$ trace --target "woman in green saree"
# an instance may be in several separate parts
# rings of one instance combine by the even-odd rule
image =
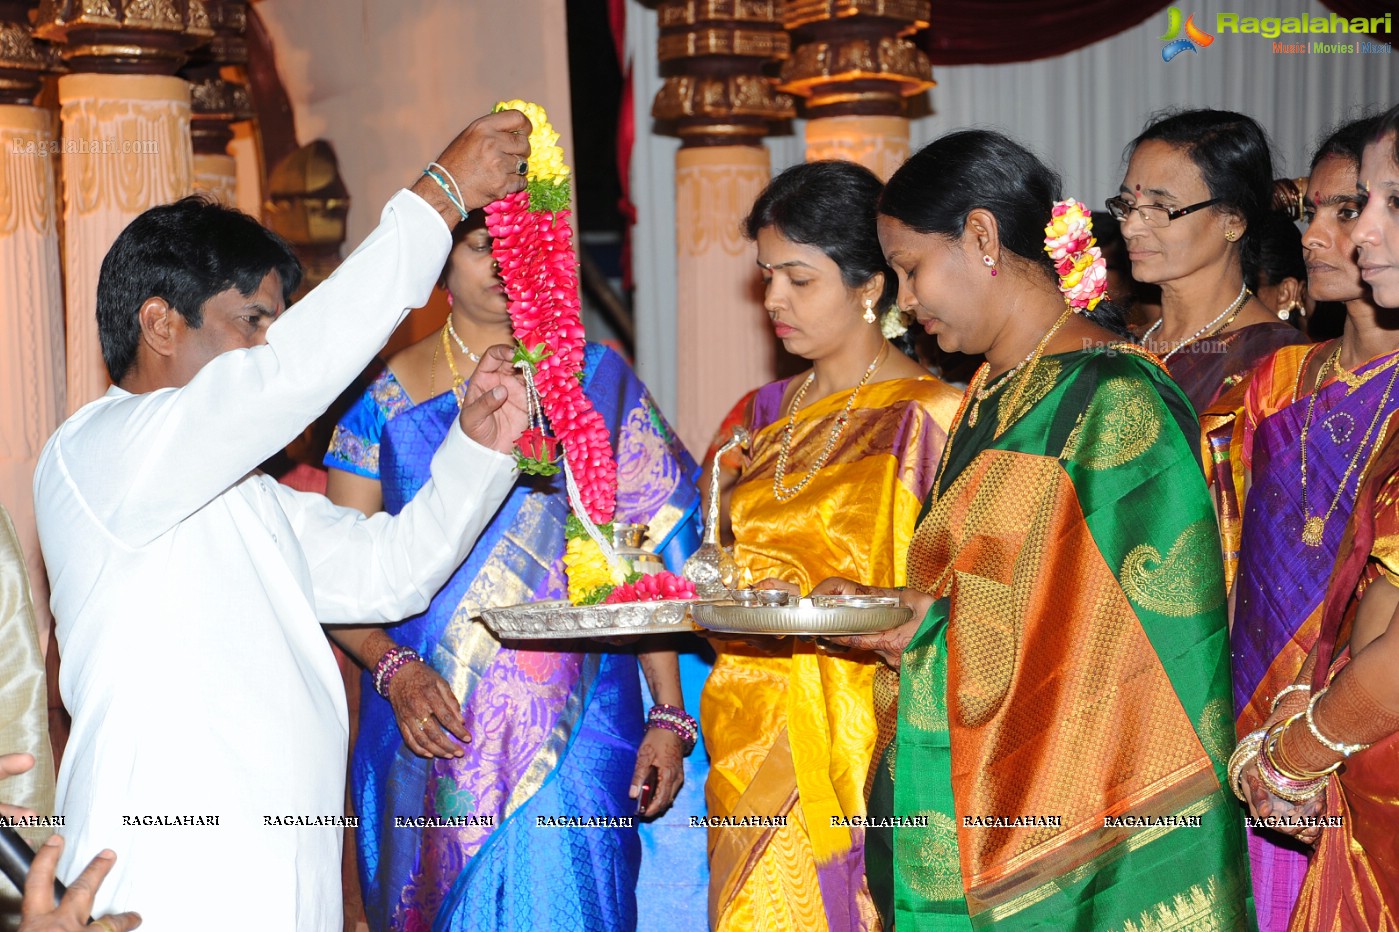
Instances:
[[[1017,143],[995,132],[969,131],[945,136],[916,154],[890,180],[880,201],[880,241],[900,283],[899,301],[947,351],[984,354],[986,361],[967,390],[908,556],[908,588],[899,593],[915,615],[905,626],[876,635],[836,640],[877,653],[900,672],[898,730],[880,765],[869,814],[888,819],[869,833],[868,880],[884,915],[900,931],[986,928],[1116,930],[1248,927],[1243,821],[1222,786],[1232,735],[1224,587],[1217,529],[1199,464],[1194,410],[1156,358],[1124,341],[1105,306],[1090,312],[1073,275],[1092,263],[1086,236],[1068,257],[1045,258],[1045,224],[1060,214],[1058,177]],[[856,592],[855,583],[827,579],[816,592]]]

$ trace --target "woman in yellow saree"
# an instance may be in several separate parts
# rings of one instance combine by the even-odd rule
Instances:
[[[1225,601],[1218,536],[1199,464],[1193,408],[1155,358],[1127,343],[1084,285],[1099,263],[1079,204],[1059,201],[1059,179],[1023,147],[995,132],[969,131],[944,136],[914,156],[892,177],[880,201],[880,241],[900,283],[900,301],[947,350],[985,354],[986,361],[969,386],[908,556],[908,587],[901,594],[915,617],[900,629],[841,642],[874,651],[900,670],[897,736],[876,770],[870,816],[891,818],[887,847],[870,842],[869,879],[882,910],[900,932],[981,928],[1078,930],[1243,929],[1249,924],[1242,824],[1222,785],[1231,732]],[[828,580],[816,592],[851,591],[850,580]],[[1068,217],[1077,242],[1061,252]]]
[[[851,162],[817,162],[797,166],[779,175],[759,197],[746,224],[766,286],[765,306],[786,349],[812,362],[809,372],[759,388],[750,409],[751,454],[731,495],[736,560],[752,580],[774,577],[803,588],[835,572],[878,585],[902,584],[902,559],[958,396],[894,347],[882,333],[878,312],[890,306],[894,283],[879,251],[873,210],[881,185],[872,173]],[[877,738],[875,663],[830,655],[808,643],[765,639],[765,646],[716,639],[717,659],[702,696],[702,726],[712,765],[706,789],[710,816],[723,821],[710,828],[710,920],[714,929],[764,932],[874,929],[877,921],[865,881],[862,830],[832,823],[865,813],[865,783]],[[894,692],[886,689],[885,711],[892,712]]]

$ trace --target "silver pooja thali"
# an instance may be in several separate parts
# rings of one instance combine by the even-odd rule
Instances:
[[[561,600],[484,610],[481,617],[500,639],[555,639],[622,636],[684,632],[697,630],[688,615],[689,602],[672,600],[576,606]]]
[[[696,624],[711,631],[734,634],[837,636],[863,634],[887,630],[907,622],[912,616],[912,611],[893,598],[841,596],[817,597],[786,605],[727,603],[693,603],[690,613]]]

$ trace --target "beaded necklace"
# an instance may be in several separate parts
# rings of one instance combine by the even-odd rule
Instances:
[[[1185,347],[1204,338],[1216,336],[1228,327],[1241,311],[1251,293],[1245,284],[1235,300],[1216,317],[1190,336],[1176,344],[1176,346],[1160,357],[1163,365],[1176,353]],[[1163,318],[1158,320],[1143,334],[1141,342],[1143,346],[1148,346],[1151,336],[1162,326]]]
[[[1028,366],[1032,368],[1051,339],[1068,319],[1072,312],[1072,307],[1066,307],[1065,311],[1047,331],[1027,356],[1018,364],[1006,373],[990,387],[983,387],[974,384],[971,393],[974,399],[968,414],[968,425],[975,427],[978,421],[980,404],[988,399],[1007,384],[1019,373]],[[1023,381],[1015,394],[1017,399],[1023,391]],[[989,370],[983,368],[978,374]]]
[[[890,344],[885,342],[882,346],[849,396],[843,410],[837,416],[821,452],[806,474],[795,486],[787,487],[785,483],[787,464],[789,458],[796,419],[803,399],[815,376],[814,369],[804,380],[793,401],[777,459],[773,482],[773,492],[778,501],[785,503],[802,492],[827,461],[847,422],[854,403],[861,389],[865,386],[884,358]]]

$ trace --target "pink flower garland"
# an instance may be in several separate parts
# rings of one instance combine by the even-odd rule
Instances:
[[[569,211],[531,211],[529,190],[520,191],[485,207],[487,227],[509,301],[513,331],[525,355],[535,364],[535,383],[551,427],[563,447],[588,515],[596,525],[611,522],[615,510],[617,471],[607,426],[583,391],[581,383],[585,339],[580,314]]]
[[[1045,227],[1044,249],[1054,263],[1060,280],[1060,289],[1068,303],[1075,308],[1091,310],[1103,299],[1106,289],[1106,264],[1092,234],[1091,212],[1074,198],[1054,203],[1051,222]]]

